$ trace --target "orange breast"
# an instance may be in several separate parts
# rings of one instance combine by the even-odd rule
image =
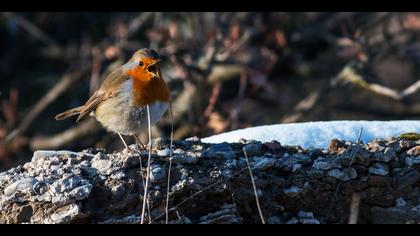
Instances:
[[[128,75],[133,79],[133,102],[134,106],[140,106],[149,105],[157,101],[165,102],[169,102],[169,90],[164,80],[160,78],[154,77],[152,75],[140,68],[135,68],[127,71]]]

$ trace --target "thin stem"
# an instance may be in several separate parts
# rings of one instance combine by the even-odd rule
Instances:
[[[141,216],[141,224],[145,223],[144,222],[144,217],[146,208],[146,204],[148,196],[148,189],[150,174],[151,155],[152,148],[151,135],[151,128],[150,113],[150,109],[148,104],[146,107],[147,111],[148,125],[149,143],[150,146],[149,147],[147,172],[146,181],[143,199],[142,213]]]
[[[256,202],[258,210],[262,223],[265,224],[265,219],[264,219],[260,205],[258,196],[256,186],[254,180],[253,175],[249,162],[248,157],[246,152],[245,147],[243,149],[247,165],[251,179],[256,200]]]
[[[184,204],[193,198],[197,196],[207,190],[214,186],[224,182],[231,179],[234,175],[237,175],[243,172],[249,168],[244,168],[232,174],[231,177],[228,177],[224,179],[222,179],[207,186],[193,194],[183,200],[177,204],[173,207],[168,210],[170,211],[174,211],[180,206]],[[154,219],[153,220],[152,222],[156,221],[165,215],[165,213],[162,213]]]
[[[143,178],[143,169],[141,156],[141,152],[139,150],[139,156],[140,172],[140,177],[142,181],[143,190],[144,192],[145,186],[145,182]],[[136,139],[139,146],[139,148],[141,144],[142,145],[142,149],[146,151],[148,151],[147,150],[141,142],[139,138],[135,133],[134,135],[135,139]],[[149,218],[149,222],[151,222],[150,209],[150,205],[148,200],[147,205]]]
[[[126,149],[129,150],[129,148],[127,144],[120,133],[117,133],[122,141]]]
[[[167,188],[166,205],[165,210],[166,218],[165,223],[168,224],[169,216],[169,199],[170,187],[171,169],[172,161],[172,157],[173,151],[172,153],[173,145],[173,132],[174,126],[172,109],[172,105],[170,101],[169,102],[170,113],[171,119],[171,128],[170,147],[170,151],[169,164],[168,171]]]

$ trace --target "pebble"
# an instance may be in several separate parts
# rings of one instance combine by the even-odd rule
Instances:
[[[175,164],[197,164],[201,157],[201,153],[200,152],[194,153],[189,152],[185,152],[181,154],[174,154],[172,158],[172,162]]]
[[[269,216],[271,217],[267,218],[267,224],[280,224],[282,223],[279,217],[275,216]]]
[[[58,194],[60,195],[56,195],[52,196],[51,200],[51,204],[52,203],[59,206],[64,206],[74,202],[74,199],[72,199],[67,196],[63,194]]]
[[[396,201],[396,205],[394,206],[398,207],[402,207],[406,206],[407,202],[401,197],[399,197]]]
[[[52,224],[53,223],[58,224],[67,223],[71,222],[72,219],[77,216],[80,215],[81,211],[79,206],[76,204],[74,203],[60,208],[53,213],[50,218]]]
[[[221,144],[217,144],[213,145],[204,152],[203,155],[204,158],[216,158],[231,159],[235,158],[236,155],[232,148],[226,143],[219,143]]]
[[[10,196],[17,192],[22,192],[27,191],[32,189],[38,181],[34,178],[30,177],[28,178],[24,178],[17,181],[11,184],[4,189],[4,193],[6,196]]]
[[[294,199],[300,198],[301,194],[302,196],[303,190],[303,189],[299,187],[295,186],[293,186],[291,187],[283,190],[283,191],[285,195],[291,198],[296,198]]]
[[[80,184],[81,180],[81,178],[77,176],[73,176],[69,175],[63,177],[51,185],[51,190],[55,193],[60,193],[71,190]]]
[[[420,173],[416,170],[414,170],[407,173],[406,173],[402,176],[397,179],[397,183],[398,189],[402,189],[406,187],[410,186],[416,183],[420,178]]]
[[[262,144],[263,143],[255,141],[245,145],[244,148],[248,157],[250,157],[257,156],[261,154]]]
[[[370,168],[369,166],[368,172],[371,174],[377,175],[384,176],[388,175],[389,171],[389,170],[388,166],[382,163],[374,163]]]
[[[304,224],[320,224],[319,220],[317,220],[314,216],[312,212],[299,211],[298,214],[298,218],[299,218],[301,223]]]
[[[333,153],[337,153],[342,150],[346,147],[345,143],[344,143],[341,141],[336,139],[332,139],[329,144],[328,148],[328,152]]]
[[[92,159],[92,167],[95,168],[101,173],[107,175],[105,174],[109,174],[110,171],[109,171],[112,166],[112,161],[108,160],[101,159],[94,157],[96,158]]]
[[[273,142],[266,142],[262,144],[264,146],[262,147],[268,150],[266,151],[273,153],[277,153],[281,151],[282,149],[282,147],[280,143],[276,141],[271,141]]]
[[[278,159],[276,158],[272,158],[263,156],[261,157],[257,157],[253,158],[254,160],[254,161],[251,165],[253,169],[259,169],[264,170],[275,167],[278,163]]]
[[[312,212],[308,212],[300,211],[298,213],[298,217],[300,218],[304,218],[308,219],[309,217],[309,219],[314,218],[314,216]]]
[[[407,166],[411,167],[415,165],[419,165],[420,163],[420,156],[408,156],[405,158],[405,162]]]
[[[345,182],[350,180],[353,179],[357,178],[357,173],[355,169],[353,168],[346,169],[348,168],[342,170],[340,169],[334,169],[330,170],[327,172],[328,176],[330,176]]]
[[[220,177],[222,173],[220,170],[214,170],[210,172],[210,177],[214,179],[216,179],[220,178]]]
[[[399,145],[402,150],[407,150],[415,146],[416,144],[416,143],[410,140],[407,140],[403,139],[399,141]]]
[[[320,221],[316,219],[301,219],[301,223],[304,224],[320,224]]]
[[[291,219],[287,221],[287,224],[298,224],[299,222],[299,221],[296,217],[292,217]]]
[[[69,158],[77,158],[84,155],[89,156],[93,156],[93,155],[86,153],[81,153],[69,151],[59,151],[41,150],[37,150],[39,151],[35,151],[31,162],[35,163],[39,160],[41,159],[46,160],[50,160],[52,164],[58,164],[64,160],[66,160]]]
[[[229,169],[235,169],[238,165],[238,161],[235,159],[230,159],[232,160],[227,160],[225,163],[226,168]]]
[[[293,173],[296,172],[302,168],[302,164],[298,163],[294,164],[292,166],[292,171]]]
[[[150,177],[150,182],[153,183],[157,183],[165,179],[166,175],[166,169],[162,167],[159,165],[153,165],[151,166]]]
[[[81,175],[84,176],[89,177],[87,178],[92,178],[98,175],[99,175],[98,170],[95,168],[94,168],[87,166],[80,166]]]
[[[118,171],[114,173],[110,176],[112,179],[119,180],[126,178],[126,175],[124,171]]]
[[[340,167],[336,162],[327,160],[323,157],[320,157],[316,159],[313,164],[312,167],[319,170],[330,170],[335,168],[339,168]]]
[[[373,156],[373,160],[378,162],[382,162],[387,163],[395,159],[397,155],[394,150],[388,147],[383,151],[385,152],[375,152]]]
[[[171,153],[171,149],[169,148],[165,148],[165,149],[157,151],[157,155],[161,157],[169,157]]]
[[[80,186],[75,188],[70,192],[68,196],[76,200],[82,200],[88,197],[92,189],[92,184],[88,183],[88,184]]]

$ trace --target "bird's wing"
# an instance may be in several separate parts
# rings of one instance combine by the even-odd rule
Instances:
[[[93,111],[104,101],[116,95],[117,94],[122,83],[129,79],[129,76],[120,68],[114,71],[106,77],[101,86],[88,100],[83,106],[79,115],[76,122],[78,122]]]

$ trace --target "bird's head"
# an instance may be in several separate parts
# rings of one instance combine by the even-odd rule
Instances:
[[[141,79],[150,80],[154,78],[161,78],[161,74],[159,62],[160,62],[160,57],[158,53],[154,50],[145,48],[146,49],[141,49],[135,52],[129,61],[123,66],[127,69],[127,73],[131,76],[136,79]]]
[[[160,60],[160,56],[156,51],[149,49],[141,49],[134,53],[130,61],[123,66],[126,70],[128,75],[133,79],[133,97],[135,105],[144,105],[151,104],[156,101],[167,102],[169,101],[169,91],[167,86],[165,82],[162,78],[159,64]]]

